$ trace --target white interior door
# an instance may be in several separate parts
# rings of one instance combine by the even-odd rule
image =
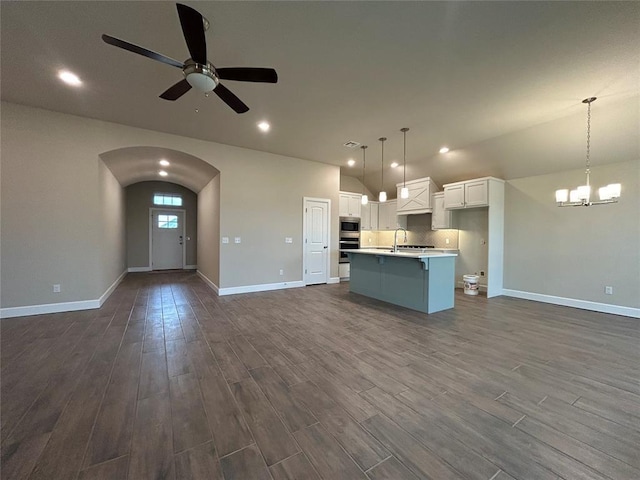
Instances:
[[[150,250],[151,254],[150,262],[152,270],[177,269],[184,269],[184,237],[185,233],[184,222],[184,210],[170,210],[152,209],[151,214],[151,246]]]
[[[329,265],[329,200],[319,199],[304,199],[304,280],[306,285],[324,283],[328,283]]]

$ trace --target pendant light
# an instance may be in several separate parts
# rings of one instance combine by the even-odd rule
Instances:
[[[383,182],[384,176],[383,177],[384,167],[384,143],[387,139],[386,137],[382,137],[378,139],[381,143],[381,189],[379,195],[379,202],[386,202],[387,198],[386,190],[385,192],[384,190],[384,180]]]
[[[409,191],[406,185],[406,132],[409,131],[409,128],[405,127],[400,129],[401,132],[403,132],[403,143],[404,147],[403,154],[404,163],[403,170],[403,186],[401,189],[400,196],[403,200],[409,198]]]
[[[590,200],[591,191],[590,180],[590,134],[591,112],[591,103],[595,101],[598,97],[591,97],[583,100],[582,103],[588,104],[587,119],[586,165],[586,184],[579,186],[574,190],[562,189],[556,190],[555,194],[557,205],[561,207],[574,206],[587,206],[613,203],[617,203],[621,193],[621,183],[612,184],[599,188],[599,200],[595,201]]]
[[[366,149],[368,148],[365,144],[360,147],[362,149],[363,155],[363,160],[362,181],[362,189],[361,204],[363,205],[367,205],[368,203],[368,197],[365,193],[365,182],[366,160]]]

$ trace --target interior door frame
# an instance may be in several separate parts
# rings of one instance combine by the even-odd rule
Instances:
[[[150,271],[153,271],[153,249],[152,245],[153,231],[153,217],[154,211],[166,212],[170,211],[181,212],[183,220],[182,225],[182,269],[184,269],[186,265],[186,209],[170,208],[150,207],[149,210],[149,267]]]
[[[329,283],[331,276],[331,269],[330,271],[331,260],[331,199],[326,198],[308,197],[304,196],[303,199],[303,206],[302,210],[303,220],[302,244],[303,250],[302,275],[303,283],[307,286],[305,270],[307,265],[306,239],[307,217],[306,213],[307,206],[307,202],[312,201],[314,202],[327,203],[327,219],[326,223],[327,229],[327,241],[328,245],[326,263],[326,283]]]

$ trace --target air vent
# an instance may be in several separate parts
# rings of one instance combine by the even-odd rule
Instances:
[[[344,143],[344,146],[348,148],[355,148],[361,145],[360,144],[360,143],[353,141],[346,141],[348,142]]]

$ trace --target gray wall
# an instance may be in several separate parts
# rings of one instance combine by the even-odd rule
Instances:
[[[640,306],[640,161],[636,161],[592,167],[592,185],[599,186],[618,182],[622,184],[622,196],[618,204],[584,207],[560,208],[555,206],[554,190],[583,184],[585,176],[582,169],[550,175],[544,175],[512,180],[506,183],[505,220],[505,271],[504,288],[515,290],[636,308]],[[605,295],[604,289],[607,284],[614,287],[614,295]]]
[[[197,221],[198,198],[196,193],[182,186],[167,182],[140,182],[126,187],[126,215],[127,237],[127,267],[149,267],[149,208],[176,208],[185,210],[186,236],[191,240],[185,239],[186,257],[186,265],[197,265],[197,234],[198,230]],[[153,204],[153,197],[155,193],[181,194],[183,198],[183,207],[161,207]]]
[[[487,282],[488,266],[488,207],[481,207],[479,208],[474,208],[455,210],[452,213],[452,219],[453,225],[457,228],[459,233],[458,241],[459,255],[456,262],[456,281],[461,283],[463,274],[475,274],[480,275],[481,271],[485,271],[485,277],[481,276],[479,280],[480,285],[486,286]]]
[[[99,174],[99,185],[101,214],[99,218],[101,222],[102,230],[100,238],[101,243],[100,250],[101,260],[100,264],[101,272],[98,293],[107,291],[120,276],[125,272],[126,254],[125,213],[125,191],[109,169],[102,160],[98,160]]]
[[[220,175],[217,175],[198,193],[198,269],[203,275],[217,286],[220,286]]]
[[[338,277],[338,233],[339,167],[236,147],[2,102],[0,108],[2,132],[0,147],[2,151],[1,206],[1,307],[5,308],[99,299],[105,292],[104,286],[118,279],[111,261],[121,264],[117,246],[110,247],[112,252],[103,257],[104,234],[115,221],[102,219],[107,214],[101,206],[101,181],[99,169],[100,154],[122,148],[140,146],[151,146],[181,151],[210,163],[220,171],[220,235],[241,236],[243,243],[220,250],[219,287],[247,286],[302,279],[302,225],[304,196],[331,199],[331,254],[330,277]],[[62,293],[52,294],[53,283],[62,284]],[[294,237],[294,244],[285,244],[284,236]],[[279,276],[279,268],[285,268],[285,276]]]

